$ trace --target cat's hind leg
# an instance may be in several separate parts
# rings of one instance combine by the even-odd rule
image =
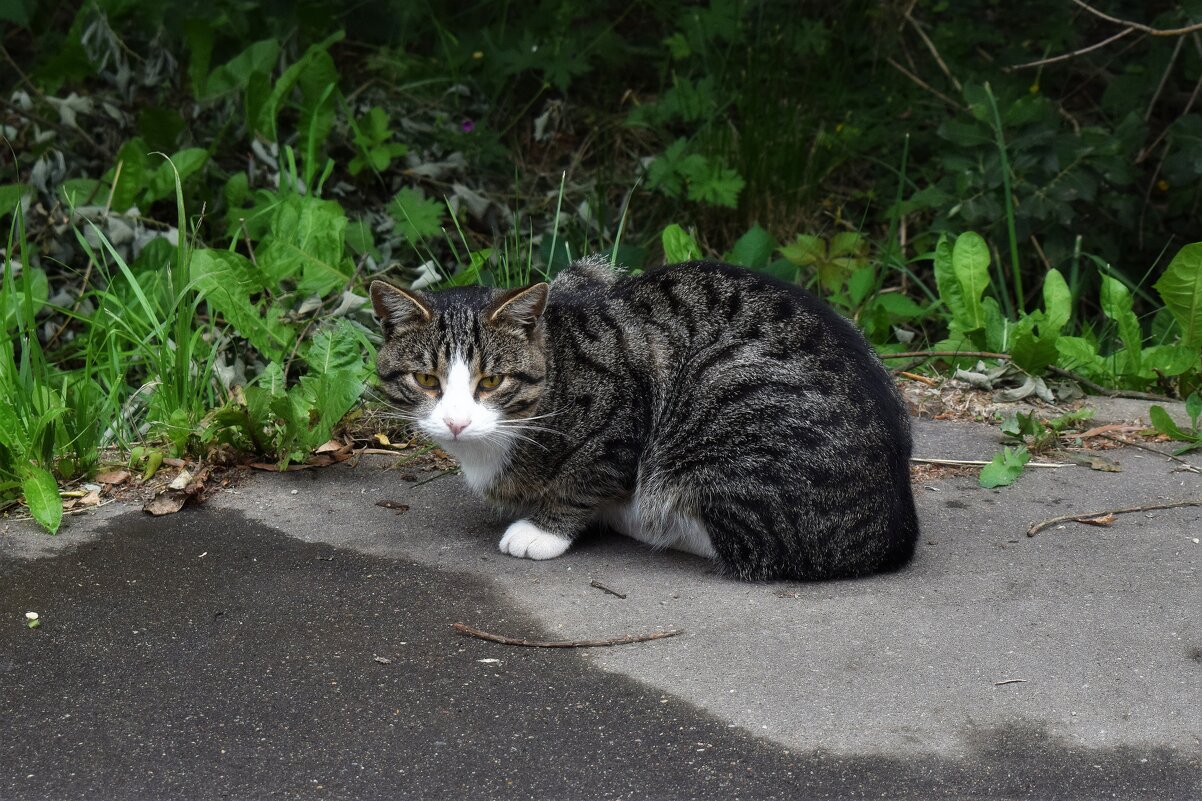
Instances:
[[[631,498],[609,504],[599,510],[598,520],[621,534],[646,543],[657,549],[674,549],[711,559],[717,556],[705,525],[681,505],[679,497],[674,493],[647,492],[640,488]]]

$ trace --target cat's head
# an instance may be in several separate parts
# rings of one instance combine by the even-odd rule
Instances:
[[[399,289],[380,280],[371,285],[372,304],[386,337],[377,359],[377,369],[384,391],[417,428],[440,444],[481,443],[504,444],[519,434],[520,421],[535,414],[546,373],[543,314],[549,291],[548,283],[507,291],[475,287],[427,293]]]

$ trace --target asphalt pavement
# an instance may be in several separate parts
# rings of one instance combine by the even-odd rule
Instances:
[[[596,536],[548,563],[513,559],[495,551],[503,527],[455,475],[421,474],[416,482],[385,459],[280,475],[257,473],[199,507],[159,519],[116,505],[68,520],[53,539],[21,523],[0,524],[0,799],[484,798],[625,799],[987,798],[991,799],[1196,798],[1202,793],[1202,626],[1199,621],[1202,507],[1123,514],[1105,528],[1066,523],[1026,538],[1028,524],[1048,517],[1201,497],[1202,478],[1153,453],[1129,448],[1115,453],[1123,471],[1029,470],[1013,487],[984,491],[971,475],[935,477],[914,485],[924,533],[913,565],[897,574],[833,583],[744,584],[720,577],[699,557],[651,551],[630,539]],[[917,456],[988,459],[998,439],[989,426],[919,423]],[[455,621],[514,638],[593,639],[680,628],[684,635],[649,642],[588,650],[521,648],[467,637],[450,628]],[[25,612],[38,611],[43,626],[26,629]]]

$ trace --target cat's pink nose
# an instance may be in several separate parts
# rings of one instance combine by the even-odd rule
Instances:
[[[450,430],[454,437],[458,437],[459,434],[470,425],[470,420],[454,420],[450,418],[444,418],[444,422],[448,429]]]

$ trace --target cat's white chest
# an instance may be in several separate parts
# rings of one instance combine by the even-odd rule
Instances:
[[[509,460],[509,450],[507,446],[468,441],[451,445],[447,444],[442,445],[460,464],[462,474],[471,489],[476,492],[483,494],[494,482],[507,465]]]

